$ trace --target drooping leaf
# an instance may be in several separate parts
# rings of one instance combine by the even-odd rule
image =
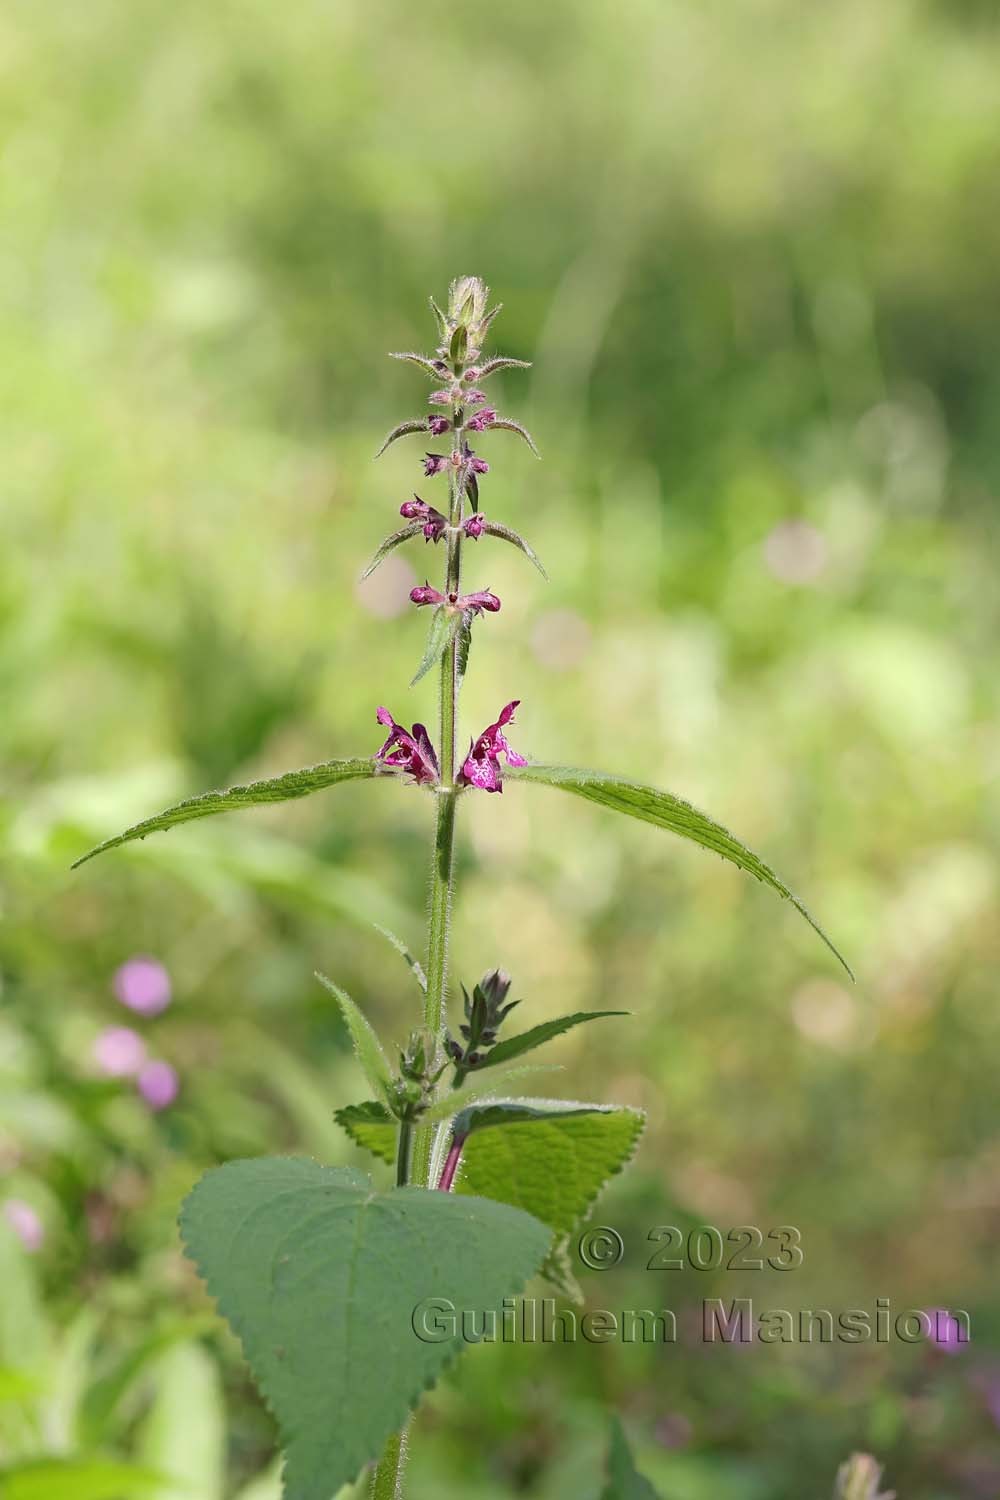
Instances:
[[[497,417],[490,425],[490,430],[505,430],[514,432],[524,440],[537,458],[541,456],[529,432],[523,425],[512,419]]]
[[[392,946],[409,967],[421,989],[426,992],[427,982],[423,967],[415,956],[407,947],[403,941],[387,928],[376,923],[375,928]]]
[[[323,974],[316,973],[317,980],[336,998],[353,1043],[356,1056],[369,1084],[377,1093],[388,1099],[392,1097],[392,1072],[387,1058],[376,1033],[361,1010],[348,994]]]
[[[526,369],[531,367],[530,362],[508,357],[499,356],[489,360],[479,368],[477,378],[481,380],[500,370],[510,368]]]
[[[478,1073],[489,1067],[504,1064],[582,1023],[611,1016],[623,1016],[630,1013],[623,1011],[599,1011],[575,1013],[541,1023],[527,1031],[500,1041],[484,1054],[481,1062],[474,1071]]]
[[[545,1257],[551,1235],[544,1225],[506,1204],[407,1187],[377,1194],[364,1174],[300,1159],[236,1161],[208,1173],[188,1196],[181,1213],[181,1235],[220,1309],[240,1339],[259,1388],[277,1418],[286,1454],[286,1500],[326,1500],[380,1453],[387,1437],[403,1425],[411,1408],[463,1346],[460,1314],[497,1310],[505,1297],[517,1291]],[[459,1323],[428,1339],[416,1332],[415,1317],[430,1300],[455,1308]]]
[[[485,1124],[470,1135],[465,1147],[458,1191],[486,1197],[526,1210],[565,1238],[575,1230],[610,1177],[621,1171],[633,1154],[645,1121],[641,1112],[629,1108],[562,1101],[532,1100],[496,1101],[510,1114],[493,1124]],[[513,1113],[515,1107],[532,1111],[518,1119]]]
[[[401,528],[383,540],[376,552],[360,576],[360,582],[366,580],[376,569],[385,558],[397,547],[422,533],[423,525],[422,521],[414,521]]]
[[[406,351],[404,352],[392,352],[389,357],[397,360],[411,363],[422,369],[433,379],[438,379],[447,373],[447,368],[443,361],[431,359],[414,351]]]
[[[342,1107],[335,1112],[334,1118],[356,1144],[370,1152],[391,1166],[396,1163],[398,1124],[386,1106],[374,1100]]]
[[[608,1461],[608,1482],[601,1495],[601,1500],[661,1500],[660,1496],[647,1479],[638,1472],[620,1421],[616,1417],[612,1422]]]
[[[439,660],[455,638],[460,628],[464,616],[461,612],[438,605],[434,610],[426,648],[418,669],[411,681],[411,686],[415,685]]]
[[[392,443],[402,436],[428,431],[428,419],[424,417],[419,419],[411,420],[400,423],[387,435],[381,446],[374,456],[376,459],[381,456]]]
[[[853,972],[846,960],[800,899],[784,883],[770,866],[721,825],[679,797],[620,777],[572,767],[553,765],[532,765],[505,772],[505,778],[557,787],[588,800],[677,834],[713,851],[766,884],[791,903],[810,925],[853,979]]]
[[[346,781],[372,778],[379,774],[378,764],[371,758],[336,760],[225,790],[205,793],[185,800],[144,820],[99,844],[73,863],[74,869],[108,850],[182,823],[242,808],[292,800]]]
[[[534,565],[548,582],[548,574],[534,550],[520,534],[503,524],[493,521],[487,521],[485,527],[486,533],[504,540],[518,548]]]

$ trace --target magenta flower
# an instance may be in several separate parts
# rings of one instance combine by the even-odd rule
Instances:
[[[410,733],[395,722],[392,716],[385,707],[378,707],[377,718],[379,723],[390,729],[389,736],[375,757],[386,765],[413,776],[417,784],[438,782],[439,777],[438,760],[424,724],[415,723]]]
[[[137,955],[128,960],[118,968],[113,978],[113,989],[119,1001],[135,1013],[148,1017],[157,1015],[170,1004],[172,991],[169,975],[163,965],[152,957]]]
[[[427,477],[432,477],[443,471],[448,466],[448,458],[444,455],[429,453],[428,451],[423,462],[424,472]]]
[[[93,1057],[100,1071],[109,1077],[122,1077],[133,1076],[139,1072],[146,1060],[146,1047],[142,1038],[132,1028],[115,1026],[104,1029],[94,1042]]]
[[[432,435],[436,437],[440,437],[449,431],[451,425],[449,419],[443,416],[435,415],[428,418],[428,428]]]
[[[486,521],[484,516],[480,513],[475,513],[468,518],[464,523],[464,531],[467,537],[471,539],[478,539],[486,531]]]
[[[443,535],[448,525],[448,518],[415,495],[413,500],[405,502],[400,506],[400,513],[404,518],[412,520],[419,519],[425,522],[423,533],[426,539],[437,542]]]
[[[431,393],[428,398],[429,404],[443,405],[447,405],[451,404],[453,397],[452,391],[448,389],[441,389]]]
[[[514,700],[505,706],[495,723],[488,726],[473,744],[457,778],[459,785],[476,787],[487,792],[502,792],[502,779],[499,758],[503,754],[511,766],[525,766],[528,762],[510,747],[502,730],[513,721],[514,711],[521,700]]]
[[[3,1214],[5,1221],[24,1247],[30,1253],[37,1253],[42,1247],[45,1237],[44,1227],[38,1214],[28,1203],[16,1198],[10,1198],[3,1203]]]
[[[501,609],[501,601],[491,590],[477,591],[463,596],[453,593],[446,595],[429,585],[413,587],[410,593],[411,602],[419,606],[432,605],[437,606],[446,605],[452,609],[464,612],[469,610],[476,616],[484,611],[497,612]]]
[[[425,582],[425,586],[415,586],[410,592],[410,601],[419,606],[432,605],[440,605],[448,603],[448,597]]]
[[[468,430],[480,432],[484,430],[495,422],[497,418],[497,410],[487,405],[474,415],[466,425]]]
[[[175,1069],[167,1062],[160,1060],[153,1060],[146,1063],[140,1070],[137,1080],[138,1092],[150,1109],[156,1112],[163,1110],[174,1102],[179,1092],[179,1080]]]
[[[936,1308],[928,1311],[931,1341],[945,1353],[956,1354],[966,1347],[969,1341],[968,1333],[964,1323],[946,1309]]]
[[[457,607],[466,610],[470,610],[477,615],[484,611],[499,612],[501,608],[501,600],[489,590],[481,590],[462,597],[456,601]]]
[[[489,464],[485,461],[477,457],[473,449],[466,445],[464,449],[464,459],[473,473],[478,474],[486,474],[489,470]]]

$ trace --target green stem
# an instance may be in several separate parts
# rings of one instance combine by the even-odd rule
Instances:
[[[424,1025],[435,1037],[441,1032],[447,989],[448,940],[454,880],[454,839],[458,790],[455,784],[456,758],[456,721],[459,684],[457,639],[446,650],[441,662],[439,712],[440,781],[437,794],[437,813],[431,884],[427,954],[427,983],[424,1013]],[[430,1165],[435,1131],[431,1126],[413,1128],[401,1122],[397,1159],[397,1185],[412,1184],[430,1188]],[[405,1428],[390,1438],[371,1479],[370,1500],[397,1500],[402,1494],[402,1476],[405,1459]],[[445,592],[461,592],[461,528],[464,497],[455,467],[450,470],[448,547]],[[454,430],[454,452],[462,453],[464,429],[457,424]],[[412,1131],[412,1161],[409,1148]]]

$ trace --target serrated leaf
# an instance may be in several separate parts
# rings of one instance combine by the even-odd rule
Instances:
[[[518,1290],[546,1256],[551,1231],[526,1214],[505,1204],[408,1187],[377,1193],[363,1174],[302,1159],[236,1161],[207,1173],[186,1200],[180,1217],[184,1244],[241,1343],[257,1384],[278,1422],[286,1455],[284,1500],[326,1500],[380,1454],[387,1437],[401,1427],[422,1394],[463,1347],[461,1328],[432,1343],[414,1334],[414,1311],[432,1298],[481,1316]]]
[[[563,789],[585,799],[672,832],[718,854],[772,888],[801,914],[853,979],[854,975],[849,964],[800,899],[789,889],[768,864],[721,825],[679,797],[620,777],[572,767],[553,765],[532,765],[505,771],[505,779],[534,782]]]
[[[406,435],[425,432],[428,430],[428,418],[419,418],[402,422],[389,432],[373,458],[378,459],[393,442]]]
[[[523,1209],[554,1229],[560,1237],[572,1234],[610,1177],[621,1170],[633,1154],[644,1125],[644,1115],[631,1108],[558,1101],[497,1101],[534,1109],[536,1113],[520,1120],[512,1119],[476,1130],[466,1142],[458,1191],[491,1198]]]
[[[379,1094],[388,1099],[392,1097],[392,1073],[387,1058],[376,1033],[361,1010],[349,995],[327,977],[317,972],[316,977],[320,982],[337,1000],[354,1046],[356,1056],[370,1086]]]
[[[396,1163],[398,1124],[386,1106],[374,1100],[358,1104],[345,1106],[335,1111],[334,1118],[356,1144],[392,1166]]]
[[[408,966],[421,989],[426,993],[427,981],[423,968],[419,961],[402,940],[387,928],[376,923],[375,928],[392,946]]]
[[[395,548],[422,533],[424,523],[418,520],[410,523],[385,538],[360,576],[360,582],[366,580]]]
[[[623,1016],[630,1013],[623,1011],[599,1011],[574,1013],[541,1023],[525,1032],[500,1041],[488,1051],[474,1071],[478,1073],[489,1067],[506,1063],[582,1023],[611,1016]]]
[[[463,617],[462,613],[442,606],[437,606],[433,614],[426,648],[417,672],[411,680],[411,686],[415,685],[440,659],[457,635]]]
[[[620,1421],[616,1417],[612,1423],[608,1460],[608,1483],[602,1492],[601,1500],[661,1500],[660,1496],[647,1479],[638,1472]]]
[[[561,1239],[557,1239],[539,1270],[539,1276],[549,1283],[563,1298],[577,1305],[583,1305],[585,1301],[585,1294],[574,1272],[568,1236]]]
[[[514,432],[522,438],[527,444],[536,458],[540,458],[541,456],[529,432],[523,425],[512,419],[497,417],[490,424],[490,430],[505,430]]]
[[[345,781],[372,778],[379,774],[378,766],[372,757],[332,761],[221,791],[208,792],[185,800],[132,826],[121,833],[104,841],[75,861],[71,868],[76,869],[91,859],[111,849],[185,822],[243,808],[297,799]]]
[[[487,521],[485,525],[486,533],[504,540],[520,549],[535,566],[547,582],[548,575],[538,556],[524,538],[511,528],[493,521]]]

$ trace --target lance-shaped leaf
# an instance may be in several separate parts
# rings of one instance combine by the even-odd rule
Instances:
[[[421,989],[426,993],[427,981],[423,968],[419,961],[402,940],[387,928],[378,924],[373,924],[378,932],[393,946],[409,967]]]
[[[207,1173],[184,1202],[180,1223],[185,1248],[241,1343],[259,1389],[277,1419],[285,1454],[284,1493],[288,1500],[328,1500],[380,1453],[388,1436],[401,1428],[422,1394],[463,1347],[463,1312],[481,1319],[522,1286],[546,1255],[552,1231],[526,1214],[505,1204],[406,1187],[377,1193],[365,1174],[304,1159],[237,1160]]]
[[[433,614],[426,648],[417,671],[411,681],[411,686],[415,685],[437,662],[454,640],[461,626],[463,618],[463,612],[443,606],[437,606]]]
[[[425,371],[431,378],[436,380],[448,373],[447,365],[441,359],[433,360],[416,352],[409,351],[403,352],[391,352],[390,357],[397,360],[412,363]]]
[[[527,1031],[500,1041],[483,1054],[482,1061],[474,1068],[477,1073],[489,1067],[507,1063],[582,1023],[606,1017],[628,1015],[626,1011],[608,1010],[604,1011],[575,1013],[541,1023]]]
[[[478,368],[477,380],[481,380],[502,369],[513,368],[525,369],[530,368],[530,363],[516,358],[499,356],[488,360],[485,364]]]
[[[393,533],[383,541],[361,575],[361,581],[367,579],[375,570],[389,553],[400,545],[422,533],[424,524],[423,520],[417,520]]]
[[[376,458],[380,457],[392,443],[402,436],[428,431],[428,418],[424,418],[406,421],[396,426],[387,436],[379,449],[374,456]]]
[[[208,792],[185,800],[132,826],[121,833],[104,841],[75,861],[72,868],[78,867],[97,855],[119,846],[186,822],[242,808],[293,800],[350,780],[373,778],[381,773],[377,762],[370,757],[332,761],[221,791]]]
[[[512,419],[497,417],[490,425],[490,432],[498,429],[511,431],[521,436],[536,457],[540,459],[540,454],[530,434],[524,426]]]
[[[661,1500],[660,1496],[647,1479],[638,1472],[620,1421],[616,1417],[612,1423],[610,1447],[607,1464],[608,1482],[601,1494],[600,1500]]]
[[[434,297],[430,295],[429,303],[437,321],[439,333],[442,338],[448,338],[449,326],[446,315],[437,303]]]
[[[352,1040],[356,1056],[370,1086],[386,1099],[392,1099],[392,1072],[386,1056],[376,1033],[360,1009],[350,996],[326,976],[317,972],[316,977],[337,1001]]]
[[[524,538],[510,527],[494,521],[486,521],[485,530],[487,534],[504,540],[518,548],[533,564],[547,582],[548,575],[538,556]]]
[[[721,825],[679,797],[620,777],[572,767],[553,765],[531,765],[525,768],[506,770],[505,779],[532,782],[563,789],[585,799],[672,832],[718,854],[766,884],[791,903],[810,925],[853,979],[853,972],[846,960],[800,899],[784,883],[768,864]]]
[[[464,611],[457,635],[457,662],[458,684],[461,685],[466,675],[472,640],[472,627],[471,616],[469,612]]]

